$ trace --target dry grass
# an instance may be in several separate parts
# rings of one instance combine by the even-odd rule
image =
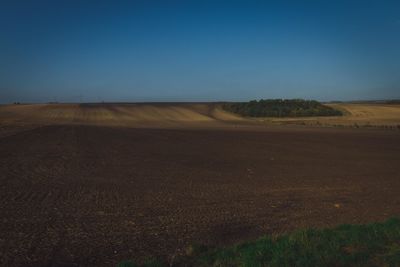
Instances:
[[[90,104],[86,105],[72,104],[45,104],[23,105],[6,105],[0,106],[0,126],[9,125],[33,124],[37,125],[60,124],[74,124],[107,125],[141,127],[159,127],[218,126],[226,125],[226,123],[263,125],[268,124],[289,124],[319,126],[350,127],[374,127],[394,129],[400,129],[400,105],[374,104],[331,104],[331,106],[344,112],[345,116],[335,117],[281,118],[265,118],[249,119],[224,111],[218,104],[208,103],[161,103],[155,104],[149,103],[147,104]]]
[[[330,104],[331,107],[338,109],[344,112],[345,115],[340,117],[321,117],[299,118],[289,118],[269,119],[263,121],[285,124],[296,124],[322,126],[332,126],[341,127],[346,126],[357,127],[370,127],[393,128],[400,128],[400,105],[376,104]]]
[[[3,124],[12,124],[25,122],[29,122],[43,124],[55,124],[59,123],[64,124],[76,123],[83,124],[133,126],[135,127],[146,126],[154,126],[161,127],[176,126],[192,124],[208,125],[219,124],[225,122],[245,120],[237,116],[224,111],[217,104],[187,104],[184,103],[180,104],[90,104],[86,105],[72,104],[46,104],[24,105],[8,105],[0,106],[0,119]]]

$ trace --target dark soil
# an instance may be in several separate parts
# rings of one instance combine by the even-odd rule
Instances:
[[[176,255],[182,254],[187,246],[194,243],[210,245],[226,245],[245,240],[251,240],[265,234],[276,234],[304,227],[323,227],[346,223],[363,223],[400,215],[400,134],[396,131],[387,131],[351,129],[309,129],[279,128],[260,130],[233,130],[213,129],[205,130],[141,129],[74,125],[76,126],[48,126],[22,132],[0,138],[0,266],[112,266],[124,259],[144,259],[149,256],[156,256],[171,260]]]

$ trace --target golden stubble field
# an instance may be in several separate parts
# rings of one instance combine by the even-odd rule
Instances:
[[[12,134],[21,131],[47,125],[81,125],[114,126],[141,128],[186,128],[219,127],[231,124],[248,124],[248,120],[222,110],[218,104],[206,103],[153,103],[123,104],[32,104],[10,105],[0,105],[0,137]]]
[[[330,104],[330,106],[342,110],[345,115],[340,117],[280,118],[245,118],[226,112],[216,103],[140,103],[136,104],[40,104],[6,105],[0,106],[0,134],[10,129],[25,128],[36,125],[69,124],[76,124],[110,126],[146,127],[159,128],[242,126],[254,125],[265,126],[276,124],[280,125],[293,124],[298,125],[340,127],[368,127],[391,128],[396,129],[400,127],[400,105],[396,104]]]
[[[41,124],[77,124],[110,126],[157,127],[162,127],[181,126],[183,123],[185,126],[194,125],[211,125],[222,122],[241,121],[245,121],[238,116],[225,112],[216,104],[204,103],[206,104],[174,103],[150,103],[142,104],[39,104],[7,105],[0,106],[0,121],[2,125]]]
[[[367,127],[390,128],[400,128],[400,104],[346,104],[343,103],[339,104],[330,104],[328,105],[344,112],[344,116],[338,117],[321,117],[299,118],[287,118],[267,119],[263,121],[284,124],[300,124],[305,125],[328,126],[334,126],[339,127],[343,126],[358,127]]]

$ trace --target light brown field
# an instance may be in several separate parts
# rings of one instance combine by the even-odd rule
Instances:
[[[332,107],[343,111],[345,115],[340,117],[320,117],[298,118],[286,118],[268,119],[267,122],[271,122],[285,124],[289,123],[309,125],[330,126],[341,126],[364,127],[379,127],[396,128],[400,127],[400,105],[396,104],[344,104],[328,104]]]
[[[183,123],[188,124],[205,123],[212,124],[218,122],[241,121],[243,119],[236,115],[225,112],[217,104],[205,103],[207,104],[173,103],[150,103],[146,104],[40,104],[18,105],[8,105],[0,106],[0,119],[2,123],[35,123],[50,124],[57,123],[68,124],[72,123],[98,125],[133,126],[137,127],[144,126],[178,126]]]
[[[342,110],[346,115],[339,117],[280,118],[244,118],[224,111],[218,103],[139,103],[135,104],[41,104],[19,105],[6,105],[0,106],[0,128],[4,133],[8,126],[27,128],[31,125],[76,124],[110,126],[149,127],[155,128],[198,127],[258,125],[262,126],[276,124],[289,124],[327,126],[380,127],[396,128],[400,127],[400,105],[376,104],[330,104],[330,106]]]

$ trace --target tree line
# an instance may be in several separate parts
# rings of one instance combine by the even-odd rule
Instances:
[[[319,102],[314,100],[292,99],[262,99],[258,101],[254,100],[247,102],[235,102],[223,103],[222,107],[224,110],[244,116],[249,117],[297,117],[320,116],[339,116],[343,115],[342,112]]]

